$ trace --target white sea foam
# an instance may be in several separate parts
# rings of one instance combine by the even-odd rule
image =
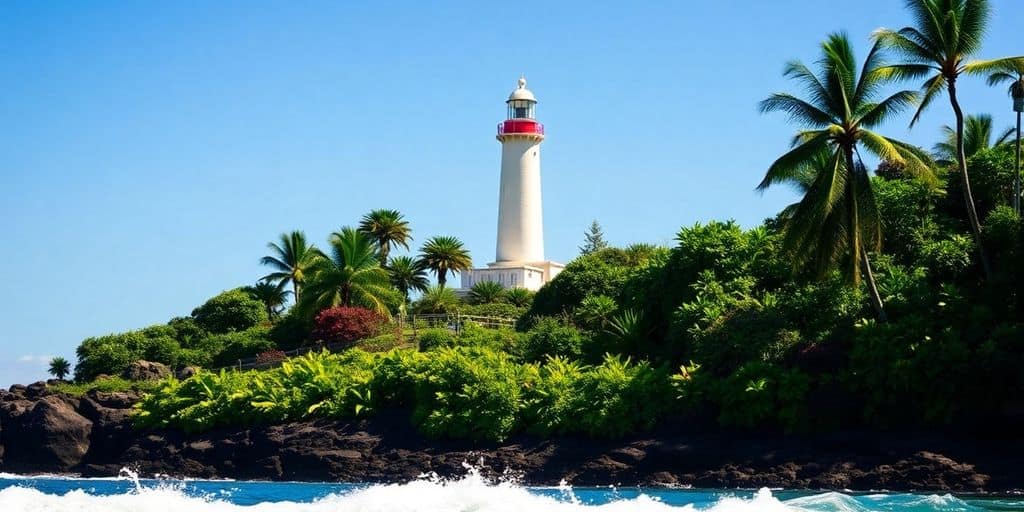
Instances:
[[[538,495],[512,483],[490,484],[477,475],[471,474],[459,480],[449,481],[425,479],[403,484],[375,485],[342,494],[328,496],[311,503],[281,502],[242,506],[214,497],[201,498],[185,494],[181,488],[166,484],[153,487],[140,487],[128,493],[108,496],[94,495],[82,490],[75,490],[62,494],[48,494],[26,487],[11,487],[0,491],[0,510],[7,512],[108,512],[323,512],[349,511],[356,512],[451,512],[455,511],[494,512],[546,511],[559,512],[586,511],[617,512],[649,512],[695,510],[692,506],[672,507],[646,495],[599,505],[582,504],[567,486],[562,487],[562,499]],[[771,492],[764,488],[752,499],[724,498],[709,510],[716,512],[777,512],[792,510],[772,496]]]
[[[673,506],[646,495],[599,504],[588,504],[577,498],[572,488],[564,484],[557,487],[557,494],[538,495],[512,482],[490,483],[473,471],[462,479],[446,481],[432,476],[404,484],[373,485],[325,497],[312,502],[269,502],[245,506],[229,502],[220,494],[203,497],[187,494],[181,481],[139,485],[134,475],[126,473],[124,479],[136,482],[134,490],[118,495],[96,495],[84,490],[74,490],[61,494],[48,494],[32,488],[15,486],[0,490],[0,512],[220,512],[401,512],[583,512],[587,511],[626,512],[696,511],[692,505]],[[952,496],[879,495],[857,498],[834,492],[781,501],[767,489],[761,489],[752,497],[723,497],[712,505],[702,506],[701,512],[772,512],[795,511],[822,512],[868,512],[874,510],[972,510],[969,505]]]

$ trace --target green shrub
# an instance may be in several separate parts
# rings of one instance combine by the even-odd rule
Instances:
[[[493,351],[474,349],[443,349],[436,352],[426,361],[417,381],[416,406],[413,413],[413,420],[427,436],[478,440],[501,441],[507,438],[515,428],[522,405],[521,388],[522,367],[513,363],[506,355]]]
[[[487,304],[463,305],[458,307],[458,312],[463,315],[490,317],[513,319],[518,319],[526,312],[526,308],[507,303],[489,303]]]
[[[921,249],[921,263],[935,280],[944,281],[955,279],[966,271],[972,262],[972,255],[976,249],[971,237],[959,234],[953,234],[949,238],[927,242]]]
[[[723,379],[711,383],[711,388],[707,393],[719,410],[718,420],[722,426],[748,428],[775,424],[783,427],[788,431],[804,430],[807,421],[806,402],[806,394],[809,387],[809,378],[797,369],[784,369],[778,366],[759,362],[751,362],[744,365],[734,373]]]
[[[312,326],[309,321],[300,315],[290,311],[276,321],[272,327],[269,333],[270,338],[279,349],[287,351],[298,348],[310,340]]]
[[[390,351],[379,356],[374,367],[374,376],[371,389],[375,398],[382,404],[393,406],[412,406],[415,400],[416,383],[420,376],[424,364],[431,356],[416,351],[399,349]]]
[[[456,346],[457,343],[455,334],[447,329],[437,328],[433,329],[426,329],[418,333],[419,343],[419,350],[426,351],[436,350],[442,348],[448,348]]]
[[[192,317],[200,328],[211,333],[225,333],[245,330],[266,322],[268,318],[265,306],[259,301],[253,298],[241,288],[223,292],[192,311]]]
[[[141,359],[148,342],[139,330],[126,333],[90,338],[84,340],[76,350],[78,359],[75,369],[75,380],[81,382],[91,381],[101,374],[112,376],[118,376],[134,361]]]
[[[605,295],[591,295],[583,299],[580,305],[575,312],[575,317],[578,322],[587,328],[592,329],[602,330],[606,328],[609,321],[618,309],[618,305],[614,299]]]
[[[524,336],[518,353],[525,361],[540,361],[549,356],[559,356],[575,359],[582,357],[582,349],[584,342],[584,335],[574,326],[566,325],[557,319],[549,317],[543,317]]]
[[[595,295],[618,296],[619,292],[629,275],[632,267],[626,253],[620,249],[608,248],[582,256],[570,262],[554,279],[539,290],[534,297],[529,313],[530,316],[554,316],[573,311],[586,297]]]
[[[574,415],[565,419],[570,422],[575,422],[578,430],[590,436],[601,438],[614,438],[652,427],[666,409],[666,400],[672,395],[667,372],[663,369],[651,367],[646,361],[634,364],[630,360],[608,355],[601,364],[585,372],[577,379],[571,395],[576,401]]]
[[[160,336],[160,337],[149,339],[142,355],[145,360],[161,362],[173,369],[179,367],[181,356],[181,348],[178,342],[173,338],[166,336]]]
[[[549,358],[536,369],[536,377],[528,380],[531,384],[524,413],[528,421],[530,433],[545,436],[571,433],[579,428],[576,422],[580,402],[576,394],[579,388],[579,382],[584,372],[590,368],[580,362],[557,356]]]
[[[160,384],[156,381],[131,381],[115,376],[91,381],[78,383],[62,382],[48,387],[48,390],[54,393],[63,393],[76,397],[80,397],[92,391],[107,392],[123,392],[132,391],[149,392],[156,389]]]
[[[252,358],[262,352],[276,348],[274,344],[269,338],[269,329],[265,327],[254,327],[244,331],[211,335],[206,343],[210,346],[218,346],[223,347],[213,358],[213,366],[230,366],[236,364],[238,360]]]

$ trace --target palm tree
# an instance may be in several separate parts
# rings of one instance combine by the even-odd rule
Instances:
[[[247,293],[264,304],[269,318],[273,319],[278,316],[281,312],[288,295],[293,292],[284,289],[284,282],[282,281],[275,284],[269,281],[263,280],[252,286],[248,286],[244,288]]]
[[[63,357],[58,356],[51,359],[48,372],[57,379],[62,380],[70,373],[71,367],[70,363]]]
[[[505,289],[501,284],[493,281],[480,281],[472,286],[468,294],[468,299],[471,304],[486,304],[497,303],[502,299]]]
[[[794,138],[793,148],[771,165],[758,189],[763,190],[774,184],[808,182],[808,167],[822,166],[809,174],[814,177],[800,202],[784,214],[784,247],[796,257],[795,261],[810,261],[822,272],[835,266],[845,257],[844,273],[858,287],[862,276],[867,282],[872,305],[881,321],[885,319],[885,312],[870,265],[868,250],[879,250],[881,242],[880,223],[869,176],[859,158],[860,146],[882,159],[904,166],[908,173],[933,179],[926,153],[906,143],[885,137],[870,130],[907,108],[917,99],[914,91],[900,91],[880,101],[876,99],[878,88],[886,78],[880,43],[876,41],[859,70],[847,35],[831,34],[821,46],[820,70],[816,74],[798,60],[787,64],[784,75],[800,82],[806,90],[809,101],[784,93],[773,94],[759,105],[762,112],[782,111],[806,128]]]
[[[971,190],[964,145],[965,117],[957,96],[957,80],[963,72],[983,72],[1002,60],[979,63],[965,63],[966,59],[980,50],[983,37],[991,11],[988,0],[906,0],[905,4],[917,25],[898,30],[880,29],[874,33],[875,40],[898,52],[905,62],[887,67],[889,76],[898,79],[917,79],[928,77],[922,85],[922,97],[917,111],[911,122],[911,127],[919,120],[922,113],[945,88],[956,119],[956,160],[962,184],[964,199],[970,225],[980,251],[981,261],[986,274],[990,274],[987,258],[982,246],[981,234],[982,230]]]
[[[391,249],[399,245],[408,249],[408,242],[412,240],[410,227],[408,222],[404,220],[403,216],[398,210],[377,209],[363,216],[358,229],[378,243],[380,266],[387,266],[388,258]]]
[[[373,241],[360,232],[349,227],[344,227],[338,232],[332,233],[329,239],[330,253],[318,258],[310,269],[310,275],[303,298],[302,309],[309,314],[332,306],[361,306],[370,308],[386,316],[390,316],[386,301],[388,295],[394,293],[388,274],[379,264],[377,249]]]
[[[1001,62],[990,66],[990,73],[988,77],[988,84],[992,86],[1009,82],[1008,93],[1013,98],[1016,117],[1016,131],[1015,144],[1016,148],[1014,194],[1014,210],[1020,213],[1021,180],[1020,176],[1021,162],[1021,115],[1024,110],[1024,57],[1013,59],[1005,59]]]
[[[454,312],[462,302],[453,290],[440,286],[432,286],[425,290],[413,306],[413,310],[418,314],[439,314]]]
[[[519,287],[514,287],[504,291],[503,300],[508,303],[518,307],[525,307],[529,306],[533,299],[534,293],[525,288]]]
[[[408,256],[400,256],[392,258],[387,268],[391,282],[403,295],[408,302],[409,296],[409,292],[414,290],[421,292],[425,291],[429,285],[428,275],[422,261],[416,258]]]
[[[450,236],[436,236],[427,240],[421,250],[420,258],[426,267],[435,273],[440,287],[445,287],[447,280],[447,276],[449,272],[453,274],[467,270],[471,267],[472,262],[469,252],[458,238]]]
[[[1000,132],[993,141],[993,118],[986,114],[970,115],[965,118],[964,137],[963,145],[965,157],[969,158],[980,151],[1001,145],[1011,141],[1014,131],[1012,127]],[[949,165],[956,162],[957,148],[957,133],[955,129],[947,125],[942,127],[944,141],[936,144],[933,149],[937,162],[943,165]]]
[[[307,244],[306,237],[302,231],[293,231],[289,233],[280,234],[279,243],[267,243],[273,254],[263,257],[260,262],[264,265],[271,266],[275,271],[261,278],[262,281],[278,282],[283,286],[291,283],[293,296],[297,303],[300,298],[300,289],[305,279],[307,270],[315,261],[319,252],[315,246]]]

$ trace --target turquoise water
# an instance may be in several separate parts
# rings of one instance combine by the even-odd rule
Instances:
[[[512,511],[672,511],[683,510],[725,512],[756,511],[819,511],[823,512],[1024,510],[1024,498],[994,498],[929,494],[875,493],[856,494],[760,490],[739,491],[674,489],[524,487],[509,483],[490,484],[472,473],[463,479],[447,481],[428,478],[404,484],[380,485],[222,481],[137,480],[132,478],[112,479],[74,479],[55,477],[26,478],[13,475],[0,475],[0,512],[54,511],[99,512],[211,512],[248,511],[258,512],[339,511],[369,512]]]

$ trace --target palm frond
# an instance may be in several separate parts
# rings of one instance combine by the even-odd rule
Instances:
[[[802,172],[802,168],[806,162],[822,152],[828,149],[829,132],[819,131],[810,136],[809,132],[803,132],[806,139],[777,159],[769,168],[761,183],[757,186],[757,190],[762,191],[775,184],[790,182]]]

